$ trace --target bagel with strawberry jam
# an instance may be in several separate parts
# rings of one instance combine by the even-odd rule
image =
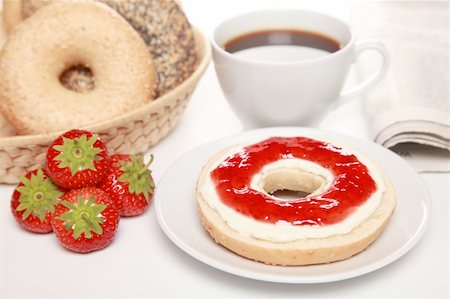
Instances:
[[[293,266],[328,263],[348,258],[364,250],[381,234],[394,210],[395,204],[395,194],[389,179],[378,165],[366,157],[353,151],[336,146],[326,141],[320,141],[305,137],[272,137],[255,143],[239,145],[223,150],[211,157],[202,170],[197,185],[197,200],[201,219],[204,227],[215,241],[237,254],[247,258],[268,264]],[[276,190],[303,191],[308,195],[292,199],[287,199],[276,196]]]

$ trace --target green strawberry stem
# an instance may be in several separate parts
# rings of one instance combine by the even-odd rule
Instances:
[[[145,166],[137,173],[139,179],[143,174],[147,173],[149,167],[152,163],[154,159],[154,157],[152,153],[150,156],[150,160],[145,164]]]
[[[73,148],[72,150],[72,154],[75,158],[79,158],[78,159],[83,157],[83,150],[79,148]]]
[[[89,216],[86,212],[82,212],[80,215],[80,218],[85,221],[88,225],[88,226],[92,226],[92,221],[91,221]]]
[[[34,200],[38,201],[42,201],[45,197],[43,192],[39,191],[35,193],[33,197],[34,197]]]

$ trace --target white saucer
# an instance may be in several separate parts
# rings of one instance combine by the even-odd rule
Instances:
[[[316,283],[342,280],[362,275],[386,266],[402,256],[415,246],[425,232],[430,215],[430,199],[427,189],[418,174],[402,159],[390,151],[374,143],[335,133],[309,128],[267,128],[242,133],[201,146],[189,152],[171,166],[157,186],[155,194],[155,205],[158,221],[162,229],[175,244],[191,256],[215,268],[240,276],[259,280],[286,283]],[[366,250],[347,260],[328,264],[298,267],[290,267],[270,266],[243,258],[215,243],[203,228],[198,215],[195,191],[196,181],[202,167],[214,153],[226,147],[245,141],[274,136],[293,136],[293,135],[332,140],[349,145],[380,164],[392,180],[397,198],[396,210],[382,235]]]

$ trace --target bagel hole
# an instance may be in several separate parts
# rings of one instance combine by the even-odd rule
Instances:
[[[261,182],[261,186],[264,191],[269,194],[282,201],[298,199],[303,198],[313,193],[321,187],[324,182],[324,178],[320,176],[309,173],[291,169],[284,169],[265,174]]]
[[[79,93],[86,93],[93,90],[95,87],[95,83],[93,74],[90,68],[84,65],[78,64],[79,65],[74,65],[68,68],[63,71],[59,78],[60,83],[66,88],[72,91]]]
[[[275,197],[280,199],[287,200],[292,200],[300,198],[303,198],[311,194],[311,192],[309,192],[298,190],[300,191],[288,190],[285,189],[281,190],[277,190],[271,193],[268,193]]]

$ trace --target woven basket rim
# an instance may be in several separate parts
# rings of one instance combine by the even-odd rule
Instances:
[[[97,132],[105,130],[115,126],[115,125],[138,119],[142,116],[147,114],[151,111],[165,106],[172,101],[174,97],[177,97],[182,94],[190,86],[195,84],[200,78],[206,70],[211,58],[211,48],[208,40],[202,32],[196,28],[193,28],[196,40],[197,51],[200,59],[193,73],[186,79],[172,90],[155,100],[150,102],[139,108],[107,120],[79,128]],[[0,148],[23,146],[24,145],[40,144],[49,140],[53,140],[66,131],[66,130],[44,134],[26,135],[20,135],[0,137]]]

